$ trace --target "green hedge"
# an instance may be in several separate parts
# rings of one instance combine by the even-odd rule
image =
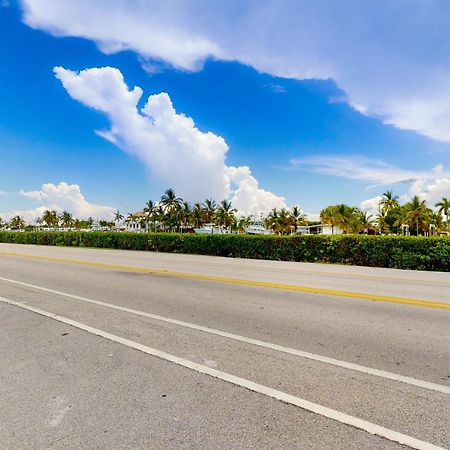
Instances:
[[[450,237],[429,237],[364,236],[352,235],[326,236],[320,235],[298,236],[201,235],[187,234],[153,233],[144,234],[112,232],[10,232],[2,231],[0,235],[0,242],[60,246],[90,247],[208,255],[273,260],[334,263],[405,269],[450,271]]]

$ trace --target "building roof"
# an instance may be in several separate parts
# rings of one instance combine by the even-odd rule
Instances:
[[[136,218],[146,218],[147,216],[147,214],[143,211],[138,211],[134,213],[133,212],[133,216]]]

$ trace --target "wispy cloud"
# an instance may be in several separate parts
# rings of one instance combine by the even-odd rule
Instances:
[[[287,91],[285,87],[279,84],[275,83],[268,83],[270,84],[266,84],[263,86],[271,90],[276,93],[286,93]]]
[[[89,7],[77,0],[21,0],[24,21],[32,27],[44,29],[57,36],[74,36],[92,39],[105,54],[131,49],[139,55],[146,69],[151,72],[158,70],[150,61],[163,61],[177,68],[187,70],[200,70],[207,59],[234,60],[251,66],[259,71],[281,77],[301,79],[333,79],[345,93],[347,101],[359,111],[400,128],[413,130],[435,139],[450,142],[450,79],[449,52],[450,2],[443,0],[428,2],[417,0],[402,0],[380,3],[348,0],[345,7],[338,1],[321,2],[289,0],[278,2],[270,0],[248,1],[243,8],[240,0],[230,0],[226,2],[189,2],[176,0],[168,2],[130,2],[126,0],[100,0],[89,3]]]
[[[368,158],[360,155],[347,155],[343,156],[315,156],[290,159],[291,168],[310,171],[317,173],[357,180],[365,181],[374,185],[390,185],[400,183],[411,183],[422,178],[431,176],[437,170],[442,169],[440,166],[428,172],[423,172],[403,169],[387,163],[382,160]]]
[[[378,159],[372,159],[358,155],[348,156],[318,156],[293,159],[290,161],[292,169],[311,171],[317,173],[367,182],[369,187],[378,187],[402,184],[406,190],[401,197],[401,201],[408,201],[412,196],[417,195],[428,202],[431,207],[444,196],[450,196],[450,171],[445,171],[444,166],[440,164],[429,170],[416,171],[403,169]],[[360,205],[361,209],[375,215],[377,214],[380,195],[363,201]]]

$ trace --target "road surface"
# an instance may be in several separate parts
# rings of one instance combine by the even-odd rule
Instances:
[[[0,448],[182,448],[219,449],[303,448],[345,449],[450,448],[450,274],[327,265],[231,259],[202,256],[0,244]]]

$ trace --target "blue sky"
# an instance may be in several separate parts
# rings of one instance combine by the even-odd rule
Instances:
[[[98,2],[89,13],[105,28],[89,28],[84,15],[89,7],[78,9],[77,2],[62,0],[66,10],[55,9],[53,2],[28,0],[21,3],[4,3],[0,10],[0,28],[4,37],[0,45],[0,211],[3,217],[18,212],[30,219],[46,207],[66,208],[79,215],[108,215],[115,207],[126,213],[140,209],[149,198],[158,199],[165,188],[175,186],[179,194],[194,202],[211,195],[231,198],[242,212],[252,213],[275,206],[299,204],[308,212],[316,213],[329,204],[343,202],[372,210],[378,195],[390,187],[406,198],[418,192],[431,203],[450,193],[450,140],[446,128],[450,114],[446,97],[450,79],[446,61],[446,40],[435,31],[441,43],[439,50],[431,47],[411,56],[401,38],[397,55],[382,53],[388,42],[371,36],[370,45],[378,44],[376,67],[358,59],[361,49],[346,39],[349,54],[354,52],[354,70],[348,69],[349,61],[331,57],[320,46],[292,48],[285,52],[264,37],[242,42],[242,48],[227,37],[226,28],[242,10],[230,7],[219,19],[215,11],[205,9],[224,34],[196,22],[196,11],[161,11],[138,2]],[[134,113],[117,113],[128,108],[121,87],[131,90],[137,85],[144,91],[137,103],[139,118],[150,119],[141,111],[150,95],[167,93],[174,109],[166,124],[151,129],[151,120],[164,121],[170,107],[158,96],[149,123],[133,127]],[[152,30],[152,20],[159,20],[150,40],[144,34],[127,40],[132,33],[115,32],[104,9],[117,9],[125,16],[122,26]],[[443,59],[438,87],[423,68],[433,51]],[[397,82],[386,77],[385,71],[414,69],[417,64],[417,79]],[[109,105],[100,108],[90,101],[102,85],[112,82],[110,90],[102,93]],[[293,1],[292,15],[299,14],[299,21],[312,14],[320,27],[323,11],[298,10]],[[435,16],[429,11],[417,11],[413,18],[428,22],[439,16],[437,7]],[[198,156],[211,151],[211,167],[203,162],[197,168]],[[259,5],[250,1],[244,15],[252,18]],[[116,72],[96,72],[94,81],[88,69],[110,67]],[[167,152],[174,175],[159,158]],[[193,124],[187,131],[181,115],[192,118]],[[109,141],[94,131],[110,129]],[[260,26],[270,31],[272,25],[263,17]],[[54,66],[68,69],[54,76]],[[370,16],[370,7],[358,13]],[[360,80],[365,76],[370,82],[367,86]],[[183,49],[187,38],[191,45]],[[173,24],[178,31],[173,37]],[[199,145],[204,146],[195,157]]]

